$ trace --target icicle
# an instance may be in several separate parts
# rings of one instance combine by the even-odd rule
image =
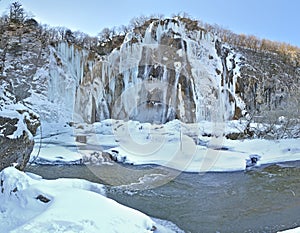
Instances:
[[[152,36],[153,24],[152,22],[147,29],[146,29],[144,38],[143,39],[143,43],[146,44],[151,44],[155,43],[155,42]]]

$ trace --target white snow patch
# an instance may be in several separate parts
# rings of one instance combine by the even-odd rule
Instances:
[[[251,155],[256,154],[261,157],[256,165],[288,161],[300,160],[300,139],[265,140],[261,139],[231,140],[224,137],[213,137],[201,136],[197,137],[197,146],[191,135],[201,132],[201,125],[195,124],[193,127],[178,121],[172,121],[160,127],[154,126],[147,129],[147,137],[136,131],[131,130],[129,135],[124,129],[126,125],[119,128],[119,132],[115,132],[119,142],[118,146],[107,150],[117,161],[136,165],[147,164],[157,164],[188,172],[223,171],[229,171],[244,170]],[[225,125],[223,131],[238,132],[242,129],[229,127]],[[204,127],[209,133],[215,131],[217,126],[211,125],[208,128],[204,123]]]
[[[30,118],[27,112],[21,114],[16,110],[22,110],[26,107],[18,105],[10,105],[8,106],[4,106],[7,108],[3,108],[0,112],[0,116],[5,118],[14,119],[18,119],[18,120],[15,126],[16,128],[16,130],[11,135],[7,135],[7,137],[11,139],[15,139],[21,137],[25,131],[31,140],[33,137],[31,133],[28,129],[26,123],[26,119],[30,119]]]

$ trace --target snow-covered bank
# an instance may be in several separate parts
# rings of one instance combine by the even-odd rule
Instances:
[[[107,150],[120,162],[122,162],[136,165],[147,164],[158,164],[181,170],[188,172],[225,171],[236,171],[245,169],[246,165],[253,155],[258,157],[259,159],[255,166],[272,163],[287,161],[293,161],[300,160],[300,139],[289,139],[272,141],[255,139],[251,140],[236,141],[225,139],[220,139],[221,144],[217,145],[207,146],[194,145],[192,140],[187,137],[183,137],[182,142],[182,150],[177,142],[170,142],[152,153],[146,154],[143,149],[139,150],[134,148],[120,146]]]
[[[103,185],[92,183],[84,180],[74,179],[68,179],[46,180],[33,174],[26,174],[11,167],[3,170],[0,174],[1,181],[0,206],[0,226],[1,232],[20,232],[24,233],[57,232],[87,233],[112,232],[127,232],[131,233],[152,232],[174,232],[154,222],[151,218],[140,212],[122,205],[104,196],[105,192]],[[181,231],[177,228],[179,233]]]
[[[280,233],[299,233],[300,231],[300,227],[296,227],[298,228],[295,228],[283,231],[277,232]]]
[[[241,126],[235,124],[232,127],[232,122],[222,125],[209,124],[205,121],[198,124],[184,124],[179,121],[175,120],[162,125],[158,125],[133,121],[126,122],[119,120],[106,120],[92,124],[80,124],[73,127],[66,125],[44,125],[42,144],[39,143],[39,136],[36,137],[36,145],[32,157],[39,155],[36,162],[41,164],[45,163],[52,164],[66,164],[83,163],[87,161],[101,162],[106,160],[93,157],[93,152],[100,152],[106,149],[116,161],[135,165],[148,164],[155,164],[169,167],[188,172],[225,171],[245,170],[247,163],[251,162],[250,157],[254,155],[259,159],[255,165],[300,160],[300,139],[291,139],[269,140],[257,139],[231,140],[221,136],[215,137],[209,136],[214,132],[239,132]],[[82,139],[78,141],[78,136]]]

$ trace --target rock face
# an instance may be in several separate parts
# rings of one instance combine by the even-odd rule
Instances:
[[[13,165],[23,171],[30,158],[30,155],[33,149],[34,143],[33,136],[36,132],[37,129],[40,124],[39,119],[36,115],[28,110],[10,110],[6,110],[2,111],[0,115],[0,170]]]
[[[30,96],[44,93],[46,86],[42,84],[46,81],[45,76],[41,69],[47,63],[45,58],[48,50],[40,36],[38,25],[33,20],[20,24],[14,23],[2,24],[0,36],[0,146],[0,170],[6,167],[13,165],[22,171],[29,160],[34,144],[33,136],[40,124],[39,117],[27,107],[25,107],[26,101]]]
[[[269,119],[270,122],[275,122],[279,117],[284,116],[289,119],[294,119],[299,118],[300,112],[300,68],[291,64],[291,63],[286,62],[285,58],[276,54],[268,52],[256,51],[239,47],[239,52],[244,55],[241,67],[241,76],[237,82],[237,90],[241,95],[247,107],[248,112],[255,116],[264,116],[264,119]]]

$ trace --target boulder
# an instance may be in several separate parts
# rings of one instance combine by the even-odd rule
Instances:
[[[20,170],[24,170],[30,158],[30,155],[33,149],[34,143],[33,135],[35,134],[37,129],[40,125],[39,117],[35,114],[29,110],[6,110],[0,112],[0,171],[5,168],[13,165]]]

